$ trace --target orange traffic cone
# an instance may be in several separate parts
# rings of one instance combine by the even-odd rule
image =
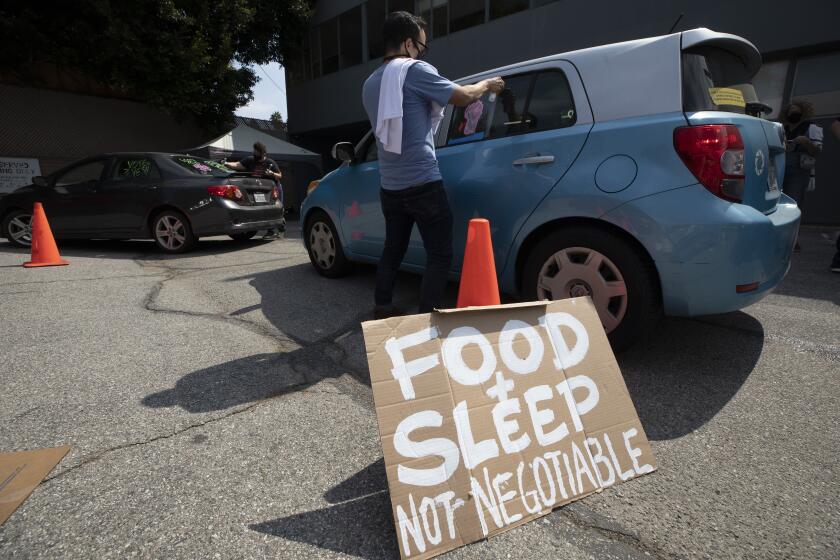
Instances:
[[[499,305],[500,301],[489,223],[487,219],[472,219],[469,223],[466,245],[458,296],[457,307]]]
[[[70,264],[61,258],[44,211],[42,204],[39,202],[35,202],[33,211],[32,226],[31,261],[23,263],[23,267],[33,267],[58,266]]]

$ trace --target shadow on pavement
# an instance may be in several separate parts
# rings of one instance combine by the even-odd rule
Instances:
[[[334,487],[324,494],[324,498],[331,504],[335,504],[355,499],[375,493],[387,490],[386,471],[384,465],[384,459],[379,459]]]
[[[338,505],[260,523],[249,525],[249,529],[288,540],[312,545],[336,552],[366,559],[399,558],[396,536],[392,521],[390,500],[387,492],[383,491],[358,499],[349,501]]]
[[[265,399],[285,392],[291,387],[301,387],[305,380],[303,376],[295,371],[291,355],[266,353],[251,356],[193,372],[179,379],[174,388],[168,389],[149,395],[142,399],[142,404],[151,408],[162,408],[178,406],[191,413],[202,413],[220,410]]]
[[[760,357],[764,342],[764,329],[756,319],[742,312],[703,319],[665,319],[653,339],[618,356],[618,361],[639,416],[650,440],[663,440],[681,437],[698,429],[711,420],[735,396],[754,368]],[[723,319],[726,324],[714,322]]]

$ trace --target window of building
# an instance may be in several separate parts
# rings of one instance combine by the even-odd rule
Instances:
[[[764,63],[759,71],[752,80],[756,95],[759,101],[771,107],[773,111],[769,114],[763,114],[765,118],[775,119],[778,118],[783,102],[785,85],[790,64],[788,59],[779,61]]]
[[[453,33],[465,29],[485,23],[485,0],[458,0],[449,6],[449,31]]]
[[[368,50],[368,55],[369,59],[375,59],[384,57],[384,42],[382,32],[386,14],[386,0],[368,0],[366,7]]]
[[[529,0],[490,0],[490,10],[489,15],[491,20],[507,16],[508,15],[528,9],[529,5]]]
[[[447,35],[449,22],[448,0],[419,0],[417,5],[418,15],[424,19],[427,23],[427,37],[430,39],[436,37],[442,37]]]
[[[514,135],[525,131],[525,111],[526,103],[534,75],[530,74],[505,78],[506,89],[497,96],[496,105],[488,135],[491,138],[496,138]]]
[[[432,0],[418,0],[417,5],[417,15],[426,21],[429,27],[431,28],[432,24]],[[427,38],[431,38],[431,29],[427,30]]]
[[[322,73],[321,70],[321,59],[320,36],[320,31],[317,27],[310,31],[310,42],[311,52],[310,56],[311,64],[311,68],[310,77],[314,79],[320,77]]]
[[[361,7],[359,6],[344,13],[340,17],[339,29],[340,31],[340,65],[342,69],[357,65],[363,63],[362,48],[362,30]]]
[[[840,51],[829,53],[799,58],[796,63],[796,67],[792,94],[792,98],[803,98],[811,102],[814,106],[815,116],[834,115],[840,113],[840,74],[837,70],[840,66]]]
[[[528,132],[532,132],[562,128],[572,126],[576,121],[576,115],[571,92],[565,75],[559,71],[546,71],[538,74],[526,111],[527,115],[525,122]]]
[[[399,11],[404,11],[413,14],[415,13],[415,4],[414,0],[389,0],[388,13]]]
[[[447,35],[449,31],[449,13],[448,0],[432,0],[432,22],[429,23],[432,27],[433,37],[442,37]]]
[[[325,75],[338,71],[340,67],[339,59],[338,17],[327,21],[320,26],[322,73]]]

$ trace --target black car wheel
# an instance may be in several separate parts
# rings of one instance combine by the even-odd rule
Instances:
[[[345,256],[334,225],[326,213],[322,211],[316,211],[307,221],[304,234],[307,248],[311,262],[320,275],[331,278],[337,278],[348,274],[352,268],[352,264]]]
[[[228,235],[232,239],[237,242],[244,242],[249,240],[253,238],[257,233],[257,231],[252,231],[250,232],[246,232],[231,234]]]
[[[661,308],[657,280],[654,273],[637,249],[618,236],[598,228],[579,227],[559,230],[547,236],[533,248],[525,264],[522,277],[523,295],[526,300],[559,299],[586,296],[591,297],[613,347],[617,352],[626,349],[652,331],[661,316]]]
[[[182,253],[191,250],[197,241],[192,231],[190,224],[183,214],[174,210],[164,210],[156,215],[152,221],[152,233],[155,241],[160,249],[168,253]]]
[[[30,248],[32,241],[32,215],[31,211],[19,210],[15,210],[6,215],[2,223],[2,235],[8,239],[13,245],[25,248]]]

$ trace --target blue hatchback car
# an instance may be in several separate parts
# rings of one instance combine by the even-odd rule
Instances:
[[[458,80],[464,84],[500,74],[506,81],[506,90],[462,108],[449,107],[436,137],[437,156],[455,218],[453,279],[460,273],[468,221],[477,216],[490,221],[501,290],[525,301],[590,295],[615,348],[626,348],[662,315],[691,316],[729,312],[754,303],[774,288],[786,274],[801,215],[794,201],[779,191],[784,172],[785,140],[781,125],[753,116],[761,103],[750,102],[751,80],[761,66],[761,57],[754,45],[742,38],[701,28],[670,35],[602,46],[515,64]],[[370,132],[358,145],[337,144],[333,152],[344,164],[312,186],[302,208],[303,238],[317,272],[333,278],[348,273],[352,262],[376,263],[382,252],[385,228],[379,200],[377,145]],[[424,265],[424,250],[416,229],[404,261],[405,270],[421,272]]]

